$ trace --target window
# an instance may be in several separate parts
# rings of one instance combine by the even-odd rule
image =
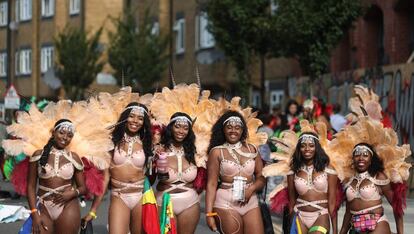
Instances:
[[[208,18],[206,13],[202,11],[196,18],[196,49],[202,49],[214,47],[215,43],[215,41],[213,35],[209,32],[207,28],[208,24]]]
[[[69,5],[70,3],[69,7],[69,11],[70,15],[79,14],[80,10],[80,0],[70,0]]]
[[[154,35],[159,35],[159,29],[160,25],[159,27],[159,22],[155,21],[153,24],[151,31],[151,34]]]
[[[19,74],[23,75],[27,75],[31,73],[31,56],[32,52],[31,49],[26,49],[22,50],[19,50],[21,51],[17,53],[16,60],[16,64],[18,64],[17,70],[16,73]]]
[[[7,2],[0,2],[0,26],[5,26],[7,25],[8,15],[8,7]]]
[[[16,20],[22,20],[20,21],[30,20],[32,17],[32,0],[18,0],[20,1],[16,1]]]
[[[270,7],[271,13],[273,16],[276,12],[278,8],[278,2],[277,4],[276,0],[271,0]]]
[[[5,77],[7,74],[7,54],[5,53],[0,53],[0,77]]]
[[[183,18],[177,20],[175,25],[174,29],[176,32],[176,54],[181,54],[185,52],[185,19]]]
[[[42,0],[41,5],[41,13],[43,17],[49,17],[54,15],[54,0]]]
[[[41,72],[43,73],[47,72],[48,69],[53,66],[53,54],[54,48],[51,46],[46,46],[48,47],[43,47],[41,50]]]

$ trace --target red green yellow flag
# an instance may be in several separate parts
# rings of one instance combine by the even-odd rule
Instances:
[[[173,206],[170,198],[170,194],[168,193],[164,193],[163,196],[163,201],[161,214],[160,218],[161,228],[161,234],[177,234],[176,224],[173,211]]]
[[[144,233],[153,234],[160,234],[160,226],[157,209],[156,199],[153,191],[149,181],[147,178],[145,178],[144,185],[142,201],[142,224]]]

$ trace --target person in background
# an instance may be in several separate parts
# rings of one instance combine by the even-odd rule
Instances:
[[[346,125],[347,121],[344,116],[340,114],[341,108],[340,104],[337,104],[337,103],[333,105],[333,113],[330,117],[330,122],[331,126],[335,132],[338,132]]]
[[[285,113],[282,117],[283,130],[289,129],[295,131],[299,130],[300,129],[299,122],[300,107],[298,103],[294,100],[289,100],[286,107]]]

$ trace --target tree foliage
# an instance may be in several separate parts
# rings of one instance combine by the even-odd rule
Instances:
[[[66,26],[64,30],[57,35],[54,39],[54,41],[57,53],[57,74],[62,83],[67,96],[73,100],[77,100],[82,99],[85,91],[95,79],[97,75],[102,69],[104,63],[100,60],[102,53],[99,43],[99,39],[102,32],[102,28],[93,34],[88,39],[88,33],[81,29],[72,27]]]
[[[224,52],[226,56],[234,65],[236,69],[239,82],[239,92],[242,97],[247,97],[247,89],[249,85],[250,74],[249,69],[252,59],[255,54],[267,54],[270,36],[269,31],[271,25],[270,14],[268,14],[269,0],[209,0],[206,4],[206,8],[209,20],[209,30],[213,34],[218,45]]]
[[[116,32],[109,32],[110,44],[109,42],[108,55],[109,63],[115,71],[115,76],[119,85],[128,85],[139,89],[143,92],[151,91],[155,82],[161,79],[161,73],[165,70],[168,58],[165,52],[167,44],[167,38],[153,32],[153,27],[154,23],[150,15],[149,10],[146,10],[141,23],[138,24],[132,10],[126,10],[123,18],[112,19],[116,27]]]
[[[274,35],[273,52],[279,55],[298,58],[303,72],[313,78],[317,77],[327,71],[330,58],[331,52],[338,44],[352,24],[360,15],[362,11],[361,1],[357,0],[309,0],[305,1],[299,0],[274,0],[278,10],[274,13],[272,33]]]

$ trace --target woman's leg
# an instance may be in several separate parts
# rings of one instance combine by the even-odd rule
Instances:
[[[55,229],[56,233],[65,233],[69,234],[71,233],[75,234],[79,233],[80,225],[80,207],[78,199],[73,199],[66,204],[62,212],[55,221]]]
[[[130,214],[130,210],[118,196],[112,195],[111,196],[111,200],[110,204],[108,217],[109,231],[110,234],[126,234],[129,232]]]
[[[328,214],[324,214],[324,215],[319,216],[314,223],[309,229],[308,232],[310,234],[329,234],[330,226],[329,216]],[[325,230],[326,228],[326,232],[322,231],[323,230],[317,231],[311,231],[313,227],[318,226],[319,226],[324,228]]]
[[[141,199],[140,198],[138,204],[134,207],[132,211],[131,216],[130,226],[131,234],[140,234],[142,229],[142,203]],[[141,197],[142,199],[142,196]]]
[[[261,208],[257,207],[247,212],[242,218],[243,219],[244,233],[247,234],[253,233],[258,234],[262,234],[264,233],[264,229],[263,222],[260,209]]]
[[[50,234],[54,233],[54,223],[52,219],[51,219],[45,206],[41,203],[39,204],[40,212],[40,218],[43,222],[43,223],[47,228],[49,230],[46,230],[43,228],[40,229],[40,233],[43,234]]]
[[[178,233],[183,234],[191,234],[195,233],[196,228],[199,221],[200,215],[200,205],[197,201],[197,203],[186,209],[180,213],[177,217],[177,224]]]
[[[385,221],[380,221],[382,222],[377,223],[377,225],[375,229],[371,234],[391,234],[391,232],[390,228],[389,223]]]
[[[244,233],[244,229],[243,220],[239,213],[234,210],[230,209],[228,209],[214,208],[215,212],[219,213],[217,218],[216,216],[216,222],[217,226],[221,231],[221,233],[230,234],[242,234]]]

